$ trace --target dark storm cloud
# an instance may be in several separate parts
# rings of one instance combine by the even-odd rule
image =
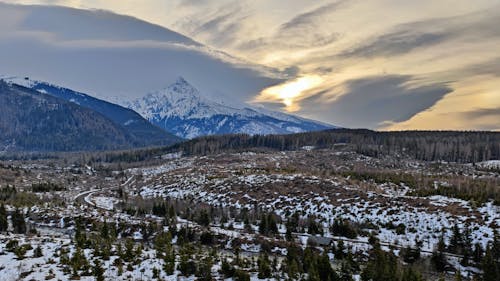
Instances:
[[[302,101],[301,105],[305,108],[304,112],[308,115],[324,120],[335,120],[336,125],[347,127],[355,127],[376,128],[381,126],[385,122],[400,122],[408,120],[416,114],[431,107],[448,93],[453,90],[447,86],[442,84],[413,88],[409,88],[404,85],[411,81],[413,77],[393,75],[395,76],[371,77],[349,81],[346,86],[348,92],[329,104],[325,101],[328,90]],[[314,108],[315,111],[307,112],[309,108]]]

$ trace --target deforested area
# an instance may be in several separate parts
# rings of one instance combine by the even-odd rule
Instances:
[[[62,154],[48,159],[3,161],[0,167],[0,261],[0,274],[9,278],[20,276],[21,280],[261,280],[459,280],[498,280],[499,272],[500,176],[498,162],[493,160],[465,163],[421,160],[411,155],[374,154],[359,153],[353,145],[335,145],[331,147],[302,146],[298,148],[237,151],[197,155],[180,150],[139,161],[104,161],[104,156],[114,153]],[[172,147],[152,150],[157,153]],[[235,136],[213,138],[228,139]]]

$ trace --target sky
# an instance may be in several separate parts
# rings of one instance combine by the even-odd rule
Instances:
[[[21,46],[25,54],[47,49],[43,56],[59,62],[61,70],[57,77],[65,77],[63,83],[98,93],[104,91],[109,95],[129,95],[162,86],[162,79],[154,73],[161,72],[174,76],[179,72],[212,98],[224,101],[244,102],[251,105],[262,105],[341,126],[385,130],[429,129],[478,130],[500,130],[500,20],[500,0],[427,0],[413,1],[391,0],[346,0],[332,1],[286,0],[242,0],[238,1],[218,0],[122,0],[118,1],[102,0],[70,1],[37,1],[3,1],[18,4],[47,4],[86,9],[102,9],[140,19],[180,33],[176,38],[166,38],[158,31],[130,33],[137,29],[137,22],[129,24],[122,35],[114,29],[100,37],[94,34],[103,26],[97,24],[74,32],[72,28],[54,31],[54,25],[43,29],[23,23],[21,28],[0,28],[0,35],[18,43],[3,48]],[[111,74],[92,64],[97,70],[84,81],[71,76],[63,63],[70,57],[79,57],[75,64],[86,64],[90,58],[95,58],[98,50],[101,57],[110,56],[129,56],[144,67],[155,71],[136,79],[141,80],[125,89],[103,85],[118,78],[101,79]],[[43,46],[29,51],[26,43],[32,43],[34,35],[45,40]],[[131,66],[123,63],[115,75],[138,75],[127,70]],[[61,12],[56,12],[49,17],[58,23],[72,21],[61,16]],[[10,11],[10,21],[3,15],[0,19],[19,26],[22,16],[15,18]],[[180,66],[165,69],[160,63],[164,60]],[[113,16],[106,15],[105,25],[113,25]],[[68,57],[61,58],[61,52],[68,52]],[[117,55],[116,47],[124,53]],[[44,76],[41,70],[36,75]]]

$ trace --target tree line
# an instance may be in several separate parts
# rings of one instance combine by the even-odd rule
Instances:
[[[336,149],[347,148],[362,154],[373,157],[391,156],[396,157],[406,157],[426,161],[442,161],[464,163],[472,163],[495,159],[500,159],[500,133],[496,132],[476,131],[406,131],[384,132],[361,129],[334,129],[322,131],[282,135],[254,135],[240,134],[209,136],[201,137],[167,147],[160,147],[130,151],[103,153],[93,155],[92,160],[106,162],[127,162],[142,161],[157,158],[161,155],[167,153],[181,152],[185,155],[205,155],[246,151],[250,150],[259,151],[286,151],[297,150],[307,147],[313,147],[317,149]]]

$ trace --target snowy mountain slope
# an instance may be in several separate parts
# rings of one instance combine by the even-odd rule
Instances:
[[[65,88],[45,82],[41,81],[32,80],[28,78],[12,77],[4,77],[2,78],[10,84],[18,85],[71,102],[98,112],[125,129],[125,130],[136,138],[138,142],[144,145],[168,145],[180,140],[179,138],[152,124],[137,113],[130,109],[81,93]]]
[[[334,127],[330,125],[285,114],[261,109],[241,108],[235,108],[212,101],[202,96],[199,91],[180,76],[177,81],[166,88],[149,94],[141,98],[129,102],[124,105],[134,110],[153,123],[182,138],[192,138],[205,135],[237,133],[258,134],[282,134],[329,129]]]

